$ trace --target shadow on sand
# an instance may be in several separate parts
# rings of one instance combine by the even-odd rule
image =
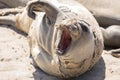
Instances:
[[[105,63],[102,57],[101,58],[97,64],[89,71],[79,77],[75,79],[72,80],[104,80],[105,76],[105,72],[106,68]]]
[[[69,79],[64,79],[67,80],[104,80],[105,76],[105,71],[106,69],[104,61],[102,57],[101,58],[97,64],[89,71],[85,73],[84,74],[79,76],[80,77]],[[35,80],[65,80],[63,79],[59,79],[55,77],[49,75],[45,73],[41,70],[38,68],[35,69],[37,70],[33,73],[34,77]]]

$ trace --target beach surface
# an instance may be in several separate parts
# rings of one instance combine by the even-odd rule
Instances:
[[[27,39],[27,35],[23,34],[24,33],[12,27],[9,27],[4,25],[0,25],[0,80],[64,80],[49,75],[45,73],[41,70],[33,65],[32,59],[30,57],[30,50],[29,45]],[[70,80],[120,80],[120,59],[114,57],[109,54],[107,54],[103,53],[101,59],[99,61],[91,70],[76,78]]]

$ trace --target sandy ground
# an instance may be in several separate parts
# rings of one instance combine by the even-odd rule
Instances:
[[[32,65],[32,61],[30,57],[30,51],[26,36],[27,35],[21,34],[23,33],[13,28],[8,28],[7,26],[1,25],[0,26],[0,80],[62,80],[64,79],[59,79],[55,77],[49,75],[45,73],[38,68],[36,68]],[[71,79],[72,80],[120,80],[120,59],[115,58],[113,57],[109,54],[103,54],[99,62],[89,71],[77,78]],[[69,78],[68,80],[70,80]]]

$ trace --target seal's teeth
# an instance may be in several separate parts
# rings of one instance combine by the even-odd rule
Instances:
[[[55,42],[56,46],[59,46],[61,39],[62,33],[63,31],[58,30],[56,43]]]
[[[61,54],[62,56],[63,52],[63,51],[58,50],[58,54]]]

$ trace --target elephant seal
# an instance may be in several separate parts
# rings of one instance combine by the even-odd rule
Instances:
[[[10,7],[8,8],[12,7],[10,8],[17,7],[25,7],[27,2],[31,0],[0,0],[1,6],[0,4],[0,8],[5,8],[8,7],[6,8]]]
[[[56,1],[36,0],[34,0],[29,2],[23,12],[16,15],[11,18],[7,18],[10,16],[1,16],[0,19],[0,23],[3,24],[7,23],[9,24],[13,23],[13,25],[17,27],[19,29],[27,33],[31,51],[31,54],[33,58],[39,67],[48,74],[60,77],[65,78],[75,77],[80,75],[92,68],[98,61],[100,58],[103,51],[103,40],[102,33],[97,22],[90,12],[84,7],[80,4],[74,1],[68,1],[62,0],[58,2]]]
[[[119,3],[120,5],[120,0],[76,0],[74,0],[79,2],[77,3],[80,3],[85,6],[88,10],[92,12],[97,21],[100,25],[100,26],[105,27],[107,27],[113,25],[120,25],[120,9],[119,11],[120,7]]]

